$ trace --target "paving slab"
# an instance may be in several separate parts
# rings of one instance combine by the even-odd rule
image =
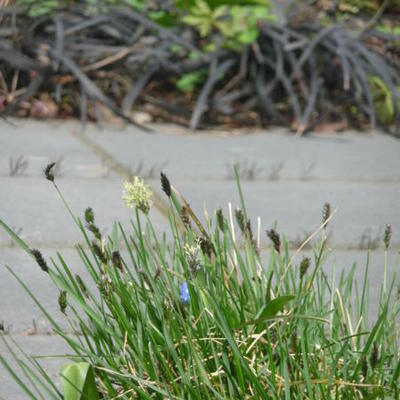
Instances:
[[[232,179],[232,163],[238,163],[244,178],[267,181],[274,180],[318,180],[365,181],[377,180],[383,183],[400,182],[400,141],[381,134],[355,133],[324,135],[310,135],[300,139],[288,134],[282,133],[277,134],[269,130],[237,135],[205,134],[204,133],[186,134],[179,130],[175,134],[173,128],[158,127],[155,134],[142,133],[136,129],[94,131],[90,130],[86,133],[92,140],[99,144],[116,158],[133,168],[141,161],[148,168],[155,164],[167,163],[166,170],[171,174],[180,178],[217,180]]]
[[[32,176],[36,177],[43,176],[43,168],[50,162],[58,162],[57,174],[61,176],[93,178],[116,176],[97,156],[81,145],[79,141],[72,135],[70,124],[65,124],[61,121],[57,122],[44,123],[39,121],[13,120],[13,125],[0,120],[0,176],[9,176],[13,174],[17,176]],[[15,167],[19,162],[19,168]]]
[[[7,248],[2,250],[2,257],[0,268],[0,321],[3,321],[5,329],[13,333],[49,334],[53,332],[50,324],[40,309],[16,279],[4,266],[8,265],[29,288],[32,293],[50,314],[57,323],[68,331],[71,329],[63,314],[59,310],[58,299],[59,291],[51,280],[48,274],[44,273],[30,256],[21,250]],[[74,276],[78,273],[85,282],[90,282],[88,273],[76,250],[66,249],[58,251]],[[61,263],[56,250],[52,249],[40,249],[43,255],[51,268],[54,268],[51,258],[61,267]],[[93,285],[87,286],[92,290]]]
[[[0,217],[16,231],[20,231],[21,237],[29,243],[40,243],[44,246],[69,247],[82,240],[82,235],[73,221],[57,192],[51,183],[43,178],[19,177],[1,177],[0,182]],[[87,207],[92,207],[94,211],[97,225],[104,234],[112,232],[113,221],[120,221],[124,226],[129,224],[130,219],[135,217],[133,210],[126,207],[121,198],[123,179],[92,179],[63,177],[57,180],[57,184],[74,214],[82,218]],[[166,220],[154,207],[149,214],[155,227],[160,231],[165,231],[167,224]],[[0,246],[10,244],[10,240],[4,231],[0,229]]]

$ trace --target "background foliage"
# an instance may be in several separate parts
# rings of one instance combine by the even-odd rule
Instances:
[[[159,119],[168,119],[195,128],[217,123],[230,126],[284,124],[301,134],[327,122],[342,121],[347,126],[380,126],[395,133],[399,121],[400,51],[399,21],[400,11],[396,2],[361,1],[337,2],[316,1],[305,8],[305,1],[289,1],[284,8],[281,2],[259,0],[234,2],[203,0],[157,2],[134,0],[39,1],[21,0],[19,8],[7,7],[0,11],[3,26],[0,56],[1,87],[0,111],[22,115],[60,117],[80,114],[83,120],[107,118],[106,108],[128,121],[132,121],[131,110],[135,105]]]

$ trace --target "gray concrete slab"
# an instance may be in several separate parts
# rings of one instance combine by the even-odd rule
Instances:
[[[16,231],[21,230],[21,237],[29,243],[42,243],[43,246],[58,247],[72,246],[77,242],[82,240],[82,236],[52,184],[43,178],[17,177],[1,177],[0,182],[0,217]],[[83,218],[84,211],[89,206],[93,208],[97,225],[104,234],[111,233],[114,220],[124,224],[128,225],[130,219],[135,217],[134,211],[126,207],[121,198],[123,179],[92,179],[63,177],[57,180],[57,184],[75,215]],[[154,208],[149,212],[153,222],[159,231],[164,231],[166,226],[166,219]],[[10,243],[10,238],[0,229],[0,245],[6,245]]]
[[[0,267],[0,295],[1,299],[0,310],[0,321],[4,321],[5,330],[15,333],[36,334],[49,334],[53,332],[51,325],[40,309],[16,279],[4,266],[8,265],[29,288],[38,301],[50,314],[55,321],[69,332],[72,330],[64,315],[59,310],[58,299],[59,291],[54,284],[48,274],[44,273],[30,256],[21,250],[11,248],[2,250],[2,259]],[[75,249],[60,250],[60,254],[73,275],[79,274],[85,282],[90,282],[88,272]],[[50,259],[53,258],[56,264],[61,267],[61,263],[56,250],[40,249],[50,268],[55,268]],[[87,284],[90,289],[94,286]],[[90,252],[87,253],[91,257]]]
[[[12,168],[17,176],[43,176],[43,168],[50,162],[58,162],[57,172],[60,176],[94,178],[116,176],[105,164],[102,160],[82,146],[71,134],[70,124],[61,121],[45,123],[39,121],[13,120],[14,126],[1,120],[0,125],[0,176],[11,176]],[[19,159],[20,168],[15,168]]]
[[[218,180],[223,180],[232,176],[231,165],[238,162],[244,178],[251,178],[253,170],[253,179],[265,181],[276,180],[322,180],[361,181],[400,182],[400,141],[388,136],[363,133],[352,133],[329,135],[312,135],[299,139],[285,133],[275,134],[270,131],[229,136],[218,134],[186,134],[179,130],[175,134],[173,128],[159,127],[156,135],[140,132],[136,129],[93,131],[88,131],[87,135],[102,146],[116,158],[133,168],[141,161],[149,169],[153,164],[168,163],[165,169],[172,175],[180,178]]]

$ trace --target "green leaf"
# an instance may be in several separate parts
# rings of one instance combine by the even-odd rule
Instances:
[[[287,295],[285,296],[280,296],[268,302],[260,311],[257,316],[258,319],[262,319],[274,316],[283,309],[284,306],[292,300],[296,296],[292,295]]]
[[[281,311],[286,304],[293,300],[295,296],[291,295],[284,296],[280,296],[272,300],[265,304],[257,314],[256,319],[246,322],[245,325],[257,324],[274,317]]]
[[[177,81],[176,85],[179,90],[186,92],[192,92],[198,84],[202,82],[203,81],[205,76],[205,72],[204,70],[200,70],[182,75],[181,78]]]
[[[248,29],[244,31],[243,31],[238,35],[238,39],[241,44],[248,44],[252,43],[256,41],[258,37],[258,31],[255,27],[254,29]]]
[[[93,368],[88,362],[80,362],[78,363],[68,364],[63,366],[61,370],[62,386],[65,400],[98,400],[99,397],[96,386]]]

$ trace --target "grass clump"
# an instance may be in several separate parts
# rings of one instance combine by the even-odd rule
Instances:
[[[343,272],[337,282],[335,272],[329,279],[323,269],[328,253],[324,227],[332,216],[324,212],[324,221],[316,233],[320,234],[320,240],[314,245],[312,257],[303,257],[297,264],[296,257],[301,248],[291,256],[285,236],[272,229],[266,232],[274,245],[267,250],[261,244],[260,235],[253,235],[240,188],[241,207],[235,218],[243,224],[236,230],[232,211],[227,217],[220,208],[213,219],[206,217],[204,225],[163,173],[162,186],[170,205],[169,216],[172,240],[157,234],[145,209],[138,202],[128,231],[119,223],[114,224],[112,234],[105,239],[97,238],[90,226],[95,223],[93,209],[85,212],[86,227],[80,218],[74,217],[74,221],[81,231],[86,245],[76,245],[85,273],[74,276],[61,256],[52,260],[46,273],[59,290],[59,304],[74,333],[69,335],[35,298],[11,267],[5,266],[18,280],[51,322],[55,333],[65,339],[70,346],[77,371],[90,371],[90,379],[101,399],[344,399],[398,398],[400,369],[398,316],[400,307],[393,295],[396,279],[383,282],[376,319],[368,320],[368,261],[363,283],[360,289],[353,279],[355,266],[347,273]],[[57,387],[34,359],[31,364],[20,360],[19,365],[37,391],[52,399],[68,399]],[[37,398],[5,360],[1,355],[0,361],[8,369],[30,398]],[[38,259],[29,248],[1,219],[0,224],[29,254]],[[94,390],[85,384],[83,391]],[[386,252],[391,240],[385,240]]]

